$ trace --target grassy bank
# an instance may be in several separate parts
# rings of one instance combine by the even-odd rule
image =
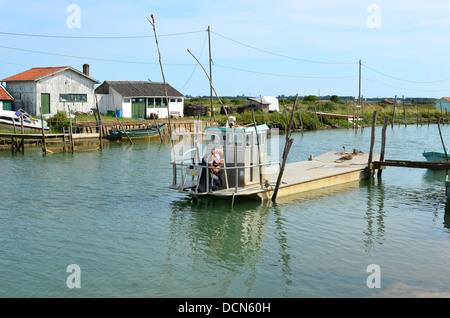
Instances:
[[[384,117],[388,116],[390,125],[394,117],[394,123],[404,125],[437,123],[440,116],[443,123],[448,123],[446,112],[435,108],[435,104],[407,104],[397,103],[395,110],[393,105],[377,103],[365,103],[360,107],[352,102],[312,101],[299,101],[294,113],[294,128],[303,127],[304,130],[313,130],[331,128],[352,128],[356,125],[361,126],[371,126],[374,111],[377,110],[377,125],[383,124]],[[254,115],[258,124],[262,123],[282,129],[287,128],[290,111],[294,105],[294,99],[279,101],[279,113],[263,113],[257,110]],[[237,108],[248,103],[246,99],[223,99],[222,102],[227,106],[229,114],[236,117],[236,123],[244,125],[253,123],[251,111],[237,113]],[[65,113],[59,113],[52,118],[51,123],[52,132],[61,132],[63,128],[69,129],[69,119]],[[216,116],[201,116],[200,120],[209,121],[214,120],[221,124],[226,123],[226,116],[220,113],[221,105],[215,98],[213,102]],[[364,119],[354,124],[346,119],[336,119],[318,115],[319,112],[346,115],[356,115]],[[95,115],[78,115],[72,122],[75,127],[84,123],[96,123]],[[196,104],[201,104],[210,109],[210,99],[204,98],[192,98],[185,102]],[[119,118],[123,124],[143,122],[147,124],[155,122],[149,119]],[[102,114],[102,121],[107,124],[117,124],[117,119],[113,116]],[[179,119],[171,119],[172,122],[198,119],[187,116]],[[158,119],[157,122],[167,122],[167,119]]]
[[[443,122],[447,123],[447,112],[436,109],[434,104],[407,104],[397,103],[394,110],[394,105],[378,103],[365,103],[360,106],[353,103],[325,101],[305,102],[302,101],[297,103],[296,109],[294,113],[294,126],[297,127],[303,126],[304,130],[314,130],[328,128],[340,128],[355,127],[351,120],[349,123],[346,119],[338,119],[317,115],[317,113],[329,113],[343,115],[358,116],[364,119],[354,124],[361,126],[368,126],[372,125],[373,115],[374,111],[377,111],[376,125],[382,125],[385,117],[388,116],[390,125],[394,117],[394,123],[403,125],[437,123],[441,116]],[[257,122],[277,126],[281,128],[286,128],[288,123],[289,110],[294,106],[294,100],[280,100],[279,112],[262,114],[261,111],[256,111],[255,116]],[[230,103],[226,100],[222,101],[229,108],[229,115],[236,116],[236,122],[242,124],[248,124],[252,123],[252,114],[248,111],[240,114],[236,112],[238,102]],[[220,105],[215,101],[214,106],[216,109],[216,120],[222,124],[226,122],[226,115],[220,115]],[[200,102],[209,107],[210,101],[206,99],[195,101]],[[239,100],[240,105],[246,105],[246,101]],[[206,117],[203,119],[208,119],[211,117]]]

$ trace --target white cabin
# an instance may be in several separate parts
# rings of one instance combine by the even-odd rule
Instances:
[[[119,111],[118,117],[142,119],[153,118],[168,118],[169,114],[169,109],[171,117],[183,117],[184,102],[185,96],[168,84],[166,84],[168,98],[166,97],[164,83],[145,81],[104,81],[95,91],[98,101],[99,109],[101,113],[113,113]]]

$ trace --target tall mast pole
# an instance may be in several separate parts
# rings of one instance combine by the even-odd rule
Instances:
[[[212,67],[211,48],[211,42],[210,31],[210,27],[209,25],[207,30],[208,32],[209,50],[209,62],[210,80],[212,84]],[[213,104],[213,98],[212,85],[210,85],[210,93],[211,109],[211,113],[214,118],[215,118],[215,114]]]
[[[361,101],[362,103],[361,98],[361,58],[359,61],[359,95],[358,102],[361,106]]]

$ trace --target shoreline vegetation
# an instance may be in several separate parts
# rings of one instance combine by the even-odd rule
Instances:
[[[436,105],[432,102],[414,102],[405,103],[400,99],[396,103],[366,102],[359,104],[355,101],[344,101],[334,98],[327,100],[318,100],[317,96],[309,95],[298,101],[294,112],[293,131],[306,131],[326,129],[350,128],[364,128],[372,125],[374,111],[377,111],[376,125],[383,125],[386,115],[389,119],[389,125],[418,125],[437,124],[440,118],[442,124],[448,124],[448,115],[446,110],[436,109]],[[199,97],[185,99],[185,104],[195,105],[203,111],[201,116],[199,112],[196,116],[187,116],[176,119],[171,117],[172,125],[182,122],[187,122],[199,119],[203,121],[213,121],[223,126],[226,122],[226,117],[217,98],[213,98],[214,116],[211,116],[211,98]],[[294,105],[295,98],[284,98],[279,100],[279,112],[262,113],[260,109],[255,111],[255,119],[258,124],[266,124],[270,127],[279,128],[282,133],[288,125],[289,112]],[[48,120],[52,133],[61,133],[64,129],[68,130],[71,121],[74,133],[78,127],[96,124],[97,120],[96,114],[89,115],[85,114],[76,114],[75,120],[70,121],[68,115],[61,111]],[[243,98],[223,98],[222,102],[227,108],[228,115],[236,118],[235,123],[241,125],[253,124],[252,112],[248,110],[243,111],[239,110],[248,105],[248,100]],[[119,118],[121,125],[155,124],[155,119]],[[102,123],[107,126],[118,125],[118,119],[113,115],[101,114]],[[7,138],[0,140],[0,145],[5,145],[11,141]],[[169,119],[156,119],[157,123],[167,122]],[[0,133],[10,132],[12,131],[0,128]],[[324,114],[332,114],[340,116],[329,116]],[[31,145],[37,142],[30,142]]]

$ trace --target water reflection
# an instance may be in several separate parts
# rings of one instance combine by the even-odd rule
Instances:
[[[367,187],[367,207],[365,219],[367,220],[367,229],[363,232],[365,236],[363,240],[366,250],[370,249],[374,243],[382,244],[385,239],[385,221],[384,221],[386,214],[384,207],[385,195],[385,188],[381,179],[372,178],[361,182]]]
[[[235,208],[231,209],[230,201],[217,198],[204,198],[197,202],[192,202],[188,197],[171,202],[170,231],[169,245],[167,249],[167,267],[165,272],[166,278],[170,281],[176,279],[176,260],[181,253],[188,259],[183,261],[187,265],[186,272],[212,272],[204,267],[214,267],[214,275],[207,277],[198,277],[198,286],[206,288],[219,283],[224,294],[229,296],[232,283],[232,278],[245,272],[247,278],[245,284],[249,292],[252,290],[256,276],[256,268],[260,261],[264,250],[263,241],[266,234],[266,228],[271,207],[257,202],[235,202]]]

